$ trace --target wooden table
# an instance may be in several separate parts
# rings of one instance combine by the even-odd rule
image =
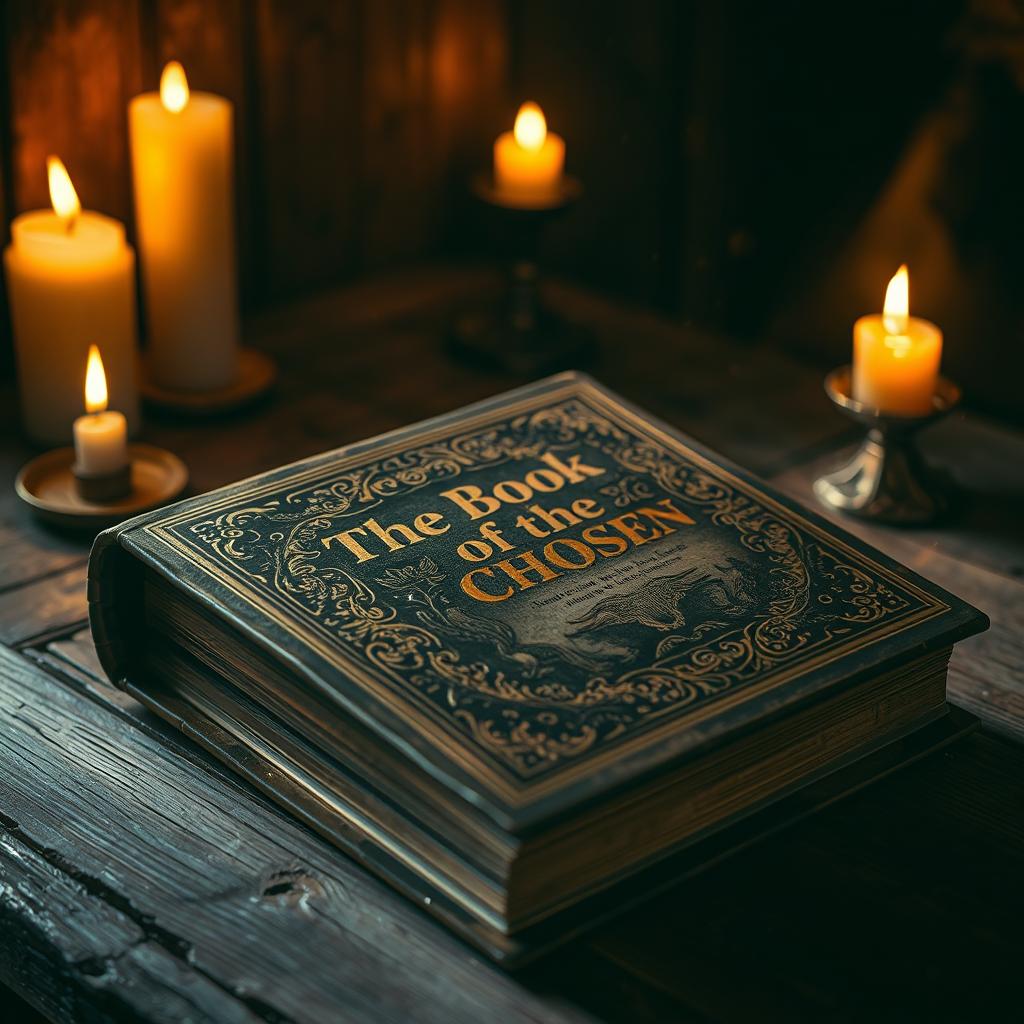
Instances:
[[[965,487],[961,513],[948,528],[907,532],[844,524],[991,615],[992,630],[957,647],[950,674],[950,698],[982,718],[980,732],[705,872],[514,977],[499,971],[108,684],[97,666],[85,622],[86,544],[50,535],[33,524],[8,485],[28,453],[16,444],[11,398],[4,400],[0,556],[0,980],[52,1018],[87,1020],[134,1013],[148,1020],[289,1021],[693,1021],[997,1019],[1004,1006],[1021,1006],[1024,950],[1024,535],[1024,437],[961,413],[935,428],[925,442]],[[145,438],[178,451],[190,464],[196,491],[460,405],[521,382],[456,365],[443,354],[443,335],[452,312],[492,283],[485,273],[431,270],[369,283],[275,312],[250,325],[249,342],[274,354],[284,371],[273,401],[213,425],[150,420]],[[594,375],[731,457],[808,501],[810,479],[853,438],[821,394],[821,368],[807,368],[764,346],[743,347],[626,310],[570,287],[551,287],[550,298],[563,314],[595,330],[600,342]]]

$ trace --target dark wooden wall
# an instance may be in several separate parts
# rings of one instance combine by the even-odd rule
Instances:
[[[545,258],[552,269],[637,305],[652,307],[741,337],[771,334],[826,366],[849,356],[851,320],[877,307],[888,275],[903,261],[911,262],[915,309],[947,328],[946,364],[976,405],[1024,418],[1016,382],[1024,372],[1024,304],[1016,284],[1024,273],[1018,227],[1024,220],[1019,182],[1024,146],[1013,127],[1024,113],[1023,15],[995,0],[867,0],[855,5],[770,4],[749,0],[177,0],[9,0],[0,6],[0,221],[47,202],[44,162],[49,151],[63,156],[86,206],[132,222],[125,107],[132,94],[155,87],[164,62],[180,58],[194,87],[227,95],[236,104],[242,303],[250,310],[404,263],[487,257],[489,238],[465,187],[472,171],[489,167],[492,143],[525,97],[538,100],[567,144],[567,169],[586,185],[582,200],[546,233]]]
[[[267,303],[342,281],[358,272],[436,253],[445,240],[449,197],[472,161],[484,160],[505,113],[508,70],[506,11],[501,0],[22,0],[2,4],[5,61],[0,106],[2,174],[7,215],[48,204],[44,159],[50,151],[62,155],[85,205],[132,223],[125,104],[139,91],[156,88],[163,63],[172,58],[183,61],[192,87],[222,93],[235,103],[243,297],[249,305]]]

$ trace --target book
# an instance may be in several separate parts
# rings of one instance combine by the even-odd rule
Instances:
[[[111,678],[491,956],[512,961],[642,895],[734,842],[872,777],[961,731],[945,701],[946,668],[954,642],[986,627],[984,615],[579,373],[566,373],[389,434],[304,460],[128,521],[98,536],[89,566],[90,621],[101,662]]]

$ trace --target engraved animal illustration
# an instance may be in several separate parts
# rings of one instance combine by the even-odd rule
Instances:
[[[758,603],[758,591],[757,578],[747,565],[738,559],[729,557],[724,565],[715,565],[716,575],[692,597],[688,604],[688,609],[694,609],[695,604],[710,614],[738,615],[747,612]]]
[[[679,573],[652,579],[633,591],[609,597],[597,602],[584,617],[570,622],[579,628],[572,630],[569,636],[578,636],[585,633],[610,627],[637,624],[664,631],[685,625],[686,620],[679,605],[683,597],[695,586],[711,579],[711,575],[692,568]]]
[[[675,574],[646,581],[643,585],[627,593],[606,598],[594,605],[585,616],[570,623],[577,627],[569,635],[575,636],[616,627],[637,624],[664,632],[685,626],[688,618],[701,618],[712,615],[737,615],[749,610],[757,603],[757,579],[744,563],[730,557],[725,564],[713,566],[714,572],[702,572],[694,568]]]

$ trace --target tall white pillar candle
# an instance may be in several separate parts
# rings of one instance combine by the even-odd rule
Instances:
[[[54,157],[49,162],[52,211],[31,211],[18,216],[11,225],[12,242],[3,253],[12,318],[23,421],[27,434],[40,445],[67,445],[82,402],[82,371],[91,342],[101,338],[106,352],[110,399],[124,414],[132,432],[138,423],[134,254],[126,242],[123,224],[96,212],[83,211],[62,163]]]
[[[228,100],[208,93],[190,92],[181,65],[173,62],[164,69],[160,92],[140,95],[129,103],[129,122],[135,205],[148,341],[147,360],[154,384],[172,390],[207,391],[232,385],[237,377],[239,337],[233,174],[233,106]]]

